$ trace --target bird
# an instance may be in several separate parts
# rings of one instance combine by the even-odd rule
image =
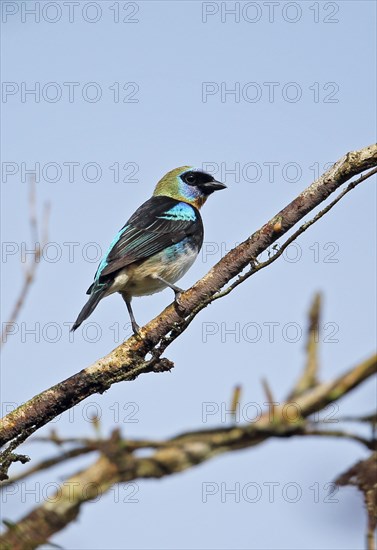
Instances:
[[[168,287],[173,290],[176,302],[179,307],[179,296],[184,291],[175,284],[191,267],[198,255],[202,246],[204,235],[203,223],[199,210],[214,191],[225,189],[226,185],[218,181],[210,174],[198,168],[190,166],[183,166],[169,171],[157,184],[151,197],[139,207],[115,236],[110,245],[95,274],[93,282],[88,289],[89,298],[72,326],[71,331],[75,331],[92,313],[102,299],[114,293],[120,293],[126,304],[134,334],[139,334],[140,328],[136,321],[131,305],[132,297],[154,294]]]

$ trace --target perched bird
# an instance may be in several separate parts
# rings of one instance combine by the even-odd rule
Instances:
[[[207,173],[189,166],[184,166],[168,172],[158,183],[151,198],[140,206],[114,238],[104,258],[99,265],[92,284],[87,292],[90,296],[72,327],[72,331],[76,330],[94,310],[102,298],[117,292],[121,294],[126,304],[134,333],[138,333],[139,328],[136,322],[131,306],[132,297],[152,294],[169,287],[173,290],[177,301],[182,290],[174,284],[184,275],[194,262],[201,248],[203,240],[203,224],[199,210],[214,191],[226,188],[225,184],[216,181],[214,177]]]

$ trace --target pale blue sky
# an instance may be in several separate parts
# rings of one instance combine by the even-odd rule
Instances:
[[[205,243],[202,255],[180,284],[188,288],[220,258],[221,252],[248,236],[310,183],[316,171],[351,150],[360,148],[375,141],[375,4],[364,2],[279,2],[272,14],[271,3],[254,3],[245,13],[246,2],[101,2],[76,6],[71,24],[65,3],[39,3],[40,23],[24,12],[35,2],[3,2],[2,79],[7,84],[2,106],[2,241],[16,253],[2,256],[2,317],[6,319],[22,283],[21,242],[29,243],[27,183],[21,181],[23,169],[40,163],[41,179],[37,187],[39,204],[51,201],[50,244],[35,283],[19,319],[18,333],[10,337],[2,356],[2,401],[19,403],[86,366],[115,347],[128,319],[123,301],[116,295],[102,302],[71,343],[67,329],[83,305],[98,262],[88,261],[100,250],[105,250],[114,235],[141,202],[149,197],[157,180],[167,171],[179,165],[217,165],[229,189],[210,198],[202,212],[205,225]],[[334,377],[370,354],[375,346],[375,187],[371,179],[343,199],[332,212],[302,236],[291,253],[204,311],[167,353],[177,367],[169,374],[142,376],[134,382],[116,385],[103,395],[92,397],[53,424],[60,435],[91,435],[87,416],[95,410],[101,411],[104,434],[118,422],[125,436],[159,438],[223,422],[219,412],[203,423],[203,402],[228,403],[234,384],[243,384],[243,404],[265,402],[260,380],[267,378],[278,401],[284,399],[304,362],[306,314],[314,292],[323,291],[324,303],[321,355],[323,380]],[[323,486],[368,453],[355,443],[312,439],[285,441],[270,441],[261,447],[221,457],[182,474],[159,481],[138,481],[137,503],[122,503],[126,491],[121,488],[84,507],[79,521],[51,540],[67,549],[126,548],[161,550],[166,548],[245,549],[362,549],[365,518],[360,497],[350,488],[337,493],[338,503],[326,503]],[[13,520],[35,505],[36,497],[24,494],[36,486],[38,496],[48,483],[89,463],[87,458],[27,483],[14,498],[7,497],[4,516]],[[257,503],[229,497],[222,503],[220,491],[202,503],[202,488],[210,482],[230,488],[255,483],[263,490]],[[371,381],[339,404],[335,416],[372,412],[375,386]],[[170,291],[133,301],[138,323],[147,322],[171,301]],[[297,503],[284,501],[286,483],[298,485],[303,493]],[[33,460],[53,452],[35,444],[27,449]],[[21,93],[40,82],[40,101]],[[269,502],[268,483],[278,482],[274,502]],[[119,16],[139,20],[133,23],[114,22],[119,7]],[[224,7],[239,9],[240,15],[225,14]],[[270,323],[277,323],[272,342],[269,337]],[[223,174],[236,166],[241,175]],[[136,422],[123,422],[133,410]],[[217,92],[203,99],[203,88]],[[319,484],[319,503],[315,498],[314,484]],[[235,328],[240,338],[225,333]],[[26,332],[34,327],[41,338]],[[97,102],[91,102],[94,93],[102,95]],[[114,181],[118,165],[121,182]],[[69,166],[76,171],[69,182]],[[223,94],[234,88],[239,95]]]

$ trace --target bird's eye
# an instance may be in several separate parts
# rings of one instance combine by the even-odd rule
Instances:
[[[191,174],[187,174],[185,179],[188,184],[192,184],[195,183],[196,179],[196,178],[195,174],[189,173]]]

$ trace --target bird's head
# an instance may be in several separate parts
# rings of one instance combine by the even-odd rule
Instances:
[[[215,180],[213,176],[197,168],[188,166],[184,166],[172,170],[165,175],[158,183],[153,194],[155,196],[167,196],[193,205],[199,209],[203,205],[210,194],[217,190],[226,188],[226,185]]]

